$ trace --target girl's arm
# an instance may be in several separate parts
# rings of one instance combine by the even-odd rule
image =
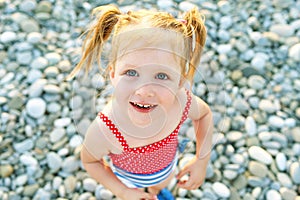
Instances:
[[[81,160],[85,169],[91,177],[95,179],[99,183],[109,190],[118,197],[122,199],[137,199],[135,200],[144,199],[155,199],[155,195],[144,192],[137,189],[133,189],[129,188],[120,181],[115,175],[109,166],[105,161],[103,157],[109,153],[109,146],[110,142],[100,131],[99,121],[94,120],[88,129],[86,134],[85,139],[81,152]]]
[[[197,97],[193,95],[192,100],[189,116],[192,119],[195,131],[196,137],[196,156],[181,170],[177,176],[178,180],[188,173],[189,179],[185,181],[179,181],[178,186],[187,189],[195,189],[199,187],[203,182],[205,178],[206,170],[207,165],[210,159],[210,153],[212,146],[213,121],[212,117],[212,113],[209,107],[204,101]]]

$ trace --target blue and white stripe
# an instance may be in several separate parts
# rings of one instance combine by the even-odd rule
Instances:
[[[176,167],[178,158],[175,155],[175,159],[165,168],[157,172],[150,174],[139,174],[128,172],[114,166],[112,166],[113,171],[116,176],[128,187],[133,188],[144,188],[152,186],[157,184],[161,182],[167,178]]]

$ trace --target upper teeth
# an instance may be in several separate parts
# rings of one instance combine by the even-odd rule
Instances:
[[[134,105],[136,105],[140,107],[147,108],[153,107],[151,106],[153,105],[144,104],[134,103]]]

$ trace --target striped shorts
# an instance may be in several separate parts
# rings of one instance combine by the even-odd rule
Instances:
[[[178,159],[176,155],[175,158],[168,166],[161,170],[157,172],[149,174],[138,174],[126,171],[116,167],[112,165],[112,169],[114,173],[119,179],[120,181],[130,188],[144,188],[152,186],[158,184],[164,180],[175,170],[177,163]]]

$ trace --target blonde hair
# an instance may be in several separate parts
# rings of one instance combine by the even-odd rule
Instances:
[[[93,10],[92,15],[96,17],[95,23],[84,34],[86,37],[83,43],[82,49],[83,53],[79,62],[68,77],[71,78],[75,76],[81,69],[85,69],[86,74],[90,70],[93,63],[97,60],[99,67],[100,65],[100,61],[103,44],[107,41],[114,30],[112,40],[125,29],[131,28],[133,31],[136,26],[146,22],[150,27],[173,31],[180,34],[185,38],[183,48],[183,54],[185,54],[186,61],[181,63],[182,71],[182,75],[189,80],[192,81],[196,68],[199,64],[202,50],[205,44],[206,36],[206,31],[204,23],[204,18],[196,8],[193,9],[187,12],[182,19],[178,20],[168,13],[162,12],[145,11],[145,10],[131,12],[130,11],[123,15],[118,8],[112,5],[107,5],[105,6],[98,7]],[[113,65],[113,63],[116,59],[117,55],[116,48],[112,48],[110,61],[109,65]]]

